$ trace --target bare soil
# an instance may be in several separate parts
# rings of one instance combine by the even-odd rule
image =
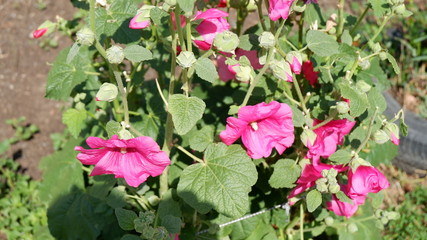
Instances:
[[[37,166],[40,158],[53,152],[50,134],[56,132],[61,132],[64,127],[60,120],[61,113],[60,109],[65,103],[48,100],[44,98],[46,81],[50,63],[52,63],[59,50],[69,45],[70,41],[64,38],[59,38],[59,46],[55,49],[42,50],[39,46],[41,40],[32,38],[32,32],[42,23],[46,20],[54,21],[57,15],[67,19],[71,18],[74,10],[69,0],[0,0],[0,41],[0,101],[3,105],[0,109],[0,142],[13,136],[14,132],[10,126],[5,124],[5,120],[25,116],[28,123],[36,124],[41,130],[31,140],[19,143],[13,146],[9,154],[22,164],[23,170],[34,178],[40,178],[40,173]],[[42,10],[37,7],[38,3],[46,3],[46,8]]]

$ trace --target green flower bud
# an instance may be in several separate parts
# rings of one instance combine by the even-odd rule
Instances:
[[[249,0],[249,2],[247,6],[246,5],[246,9],[250,12],[257,10],[257,6],[255,0]]]
[[[384,52],[382,52],[379,54],[379,58],[384,61],[385,60],[387,59],[387,54]]]
[[[329,185],[328,188],[329,192],[333,194],[335,194],[339,192],[340,190],[340,186],[337,184],[332,184],[334,185]]]
[[[325,169],[321,171],[321,175],[325,178],[328,176],[329,170]]]
[[[326,220],[324,220],[326,225],[329,226],[333,225],[334,221],[335,220],[331,217],[329,216],[324,219]]]
[[[314,143],[317,137],[317,135],[312,130],[308,129],[304,129],[300,137],[303,144],[307,147],[312,146]]]
[[[286,81],[291,82],[293,81],[291,68],[290,67],[289,63],[283,60],[279,60],[281,61],[275,61],[270,64],[270,68],[273,72],[273,74],[276,78]]]
[[[351,233],[354,233],[358,231],[358,228],[356,224],[352,223],[351,223],[347,226],[347,230]]]
[[[329,29],[328,33],[331,34],[335,34],[337,30],[335,27],[333,27]]]
[[[233,69],[236,73],[235,78],[236,76],[236,80],[243,82],[249,82],[253,80],[252,69],[250,66],[245,66],[237,65],[239,66],[234,66]]]
[[[404,0],[391,0],[391,3],[394,5],[398,5],[404,2]]]
[[[335,178],[337,176],[338,172],[336,169],[331,168],[328,173],[328,177],[332,177]]]
[[[127,130],[123,129],[119,131],[118,134],[120,139],[127,140],[135,137]]]
[[[269,48],[274,47],[276,42],[275,37],[272,32],[263,32],[259,37],[260,46],[264,48]]]
[[[178,65],[184,68],[190,68],[196,61],[196,59],[193,53],[194,52],[186,51],[182,51],[179,55],[176,60],[177,60]]]
[[[369,45],[372,50],[372,51],[376,52],[380,52],[382,49],[381,45],[378,43],[370,43]]]
[[[76,33],[77,38],[76,39],[77,43],[88,46],[90,46],[94,43],[95,39],[95,34],[89,28],[85,27],[84,27]]]
[[[390,140],[390,139],[386,132],[380,129],[381,130],[376,131],[373,136],[373,140],[378,144],[383,144],[388,141]]]
[[[151,195],[153,196],[148,197],[148,199],[147,199],[151,206],[157,206],[159,203],[160,202],[160,198],[157,196],[155,195]]]
[[[370,68],[370,62],[369,60],[365,60],[358,63],[358,65],[363,69],[361,70],[366,70]]]
[[[345,114],[349,112],[350,108],[348,103],[344,101],[341,101],[336,104],[336,108],[338,112],[338,113],[343,114]]]
[[[400,4],[393,8],[395,14],[399,15],[403,15],[406,11],[406,8],[404,4]]]
[[[362,80],[361,80],[357,82],[356,85],[357,88],[366,93],[367,92],[371,89],[371,86],[369,84]]]
[[[175,6],[176,4],[176,0],[165,0],[165,4],[166,3],[170,6]]]
[[[119,46],[115,45],[106,50],[106,53],[107,59],[110,63],[115,64],[120,64],[124,59],[124,55],[123,48],[122,48]]]
[[[292,10],[296,12],[300,12],[300,13],[305,11],[306,8],[306,4],[305,4],[301,6],[297,5],[298,4],[293,4],[292,6]]]
[[[215,36],[213,44],[219,51],[228,52],[234,53],[234,50],[238,47],[239,43],[239,39],[238,35],[230,31],[225,31],[220,33]]]
[[[389,219],[388,218],[384,216],[385,217],[381,217],[380,221],[384,224],[382,225],[386,225],[389,221]]]
[[[391,141],[397,145],[399,144],[399,128],[395,123],[387,122],[386,123],[384,126],[384,130],[387,134],[391,140]]]
[[[327,179],[323,178],[321,178],[316,180],[316,189],[320,192],[326,192],[328,191],[328,187],[326,183],[327,183]]]
[[[96,95],[96,100],[99,101],[106,101],[110,102],[114,100],[117,96],[118,94],[118,90],[116,85],[109,83],[103,83],[98,91]]]
[[[392,220],[396,220],[400,218],[400,214],[398,212],[390,211],[392,212],[388,212],[387,217],[386,215],[387,219]]]
[[[383,210],[379,209],[378,208],[375,212],[375,216],[378,218],[380,218],[382,216]]]

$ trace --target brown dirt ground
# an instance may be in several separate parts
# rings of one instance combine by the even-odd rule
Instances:
[[[59,38],[59,46],[55,49],[44,50],[39,47],[40,41],[32,38],[32,32],[45,20],[55,21],[56,14],[65,18],[70,18],[74,12],[72,5],[68,0],[0,0],[0,41],[0,100],[3,104],[0,110],[0,141],[12,137],[14,132],[10,126],[5,124],[5,120],[25,116],[28,123],[36,124],[41,130],[30,141],[20,142],[12,147],[10,154],[21,163],[24,170],[34,178],[40,178],[40,173],[37,166],[40,158],[53,152],[50,133],[59,132],[64,128],[60,118],[60,109],[65,103],[48,100],[44,98],[47,75],[49,68],[48,63],[52,62],[60,49],[65,47],[71,43],[63,38]],[[41,11],[37,6],[37,2],[44,2],[47,7]]]

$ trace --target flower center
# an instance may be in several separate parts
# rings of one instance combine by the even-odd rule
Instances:
[[[254,131],[257,131],[258,130],[258,126],[257,122],[251,122],[250,125]]]
[[[120,148],[120,152],[123,154],[126,154],[127,152],[126,148]]]

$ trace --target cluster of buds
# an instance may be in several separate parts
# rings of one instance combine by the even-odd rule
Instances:
[[[320,192],[326,193],[327,192],[334,194],[338,193],[340,191],[340,187],[338,183],[336,178],[338,173],[338,171],[332,168],[328,170],[324,169],[321,173],[323,177],[316,180],[316,189]]]
[[[377,209],[375,213],[375,216],[380,220],[382,224],[386,225],[390,220],[396,220],[400,218],[400,214],[398,212],[388,211],[384,211],[380,209]]]
[[[390,2],[392,6],[392,10],[394,14],[399,15],[404,15],[406,11],[406,6],[405,8],[404,0],[391,0]]]

